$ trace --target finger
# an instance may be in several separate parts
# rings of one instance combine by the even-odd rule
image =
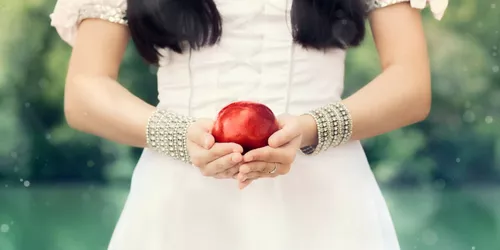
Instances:
[[[202,150],[199,156],[200,160],[201,161],[207,164],[217,159],[227,155],[231,153],[237,153],[241,155],[242,151],[243,153],[243,149],[240,145],[233,143],[215,143],[210,150]]]
[[[253,182],[254,181],[249,179],[243,182],[239,182],[239,189],[242,190],[245,188]]]
[[[242,155],[239,153],[230,153],[215,160],[209,163],[204,167],[202,171],[204,175],[209,176],[214,176],[218,173],[223,172],[231,168],[236,166],[238,163],[242,161]]]
[[[245,163],[240,166],[239,171],[242,174],[247,174],[251,172],[257,172],[268,173],[274,170],[275,166],[278,166],[274,163],[259,161],[253,161],[251,162]]]
[[[237,176],[237,181],[238,179],[241,183],[242,182],[248,179],[265,178],[272,178],[278,176],[280,173],[280,166],[274,163],[260,162],[253,162],[249,164],[245,164],[245,166],[240,167],[240,171]]]
[[[255,149],[248,152],[244,155],[244,162],[260,161],[269,162],[275,162],[284,164],[288,164],[289,162],[289,158],[291,158],[291,153],[288,152],[287,148],[273,148],[269,146],[268,146],[260,148],[256,149]]]
[[[218,179],[227,179],[232,178],[238,174],[239,170],[239,166],[237,165],[216,174],[213,176]]]
[[[239,167],[237,164],[236,166],[225,171],[225,174],[229,177],[227,178],[232,178],[238,174],[239,172]]]
[[[268,139],[268,143],[270,147],[276,148],[280,147],[290,142],[297,137],[301,135],[301,129],[302,129],[296,120],[289,117],[289,115],[285,115],[278,118],[278,122],[281,129],[276,132]]]
[[[249,173],[244,175],[244,177],[242,181],[245,181],[249,179],[254,179],[267,178],[273,178],[279,176],[275,173],[273,174],[261,172],[251,172]]]
[[[242,147],[236,144],[232,143],[217,143],[209,150],[203,148],[196,144],[192,142],[188,141],[188,148],[190,155],[190,157],[192,164],[198,167],[205,167],[209,163],[221,157],[229,154],[233,152],[238,152],[241,156]]]

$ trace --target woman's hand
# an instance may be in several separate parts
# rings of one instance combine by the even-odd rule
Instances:
[[[243,162],[239,168],[239,173],[236,177],[239,182],[239,188],[242,189],[249,185],[254,180],[260,178],[273,178],[277,176],[287,174],[290,170],[291,166],[300,147],[302,139],[302,128],[301,128],[298,116],[287,115],[283,115],[278,117],[280,129],[269,138],[268,142],[269,146],[264,147],[253,150],[250,151],[243,156]]]
[[[209,176],[220,179],[228,178],[232,178],[239,172],[239,165],[243,158],[243,149],[240,145],[233,143],[216,143],[214,138],[210,132],[213,126],[214,121],[207,119],[198,119],[195,123],[191,124],[187,132],[187,147],[190,157],[192,163],[200,169],[201,173],[205,176]]]

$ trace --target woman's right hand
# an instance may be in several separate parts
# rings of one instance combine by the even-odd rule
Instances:
[[[192,164],[199,168],[201,172],[204,176],[209,176],[220,179],[233,178],[239,171],[239,166],[243,159],[242,153],[243,151],[243,147],[235,143],[216,143],[214,138],[211,133],[214,121],[207,119],[197,119],[194,123],[189,126],[187,133],[187,148]]]

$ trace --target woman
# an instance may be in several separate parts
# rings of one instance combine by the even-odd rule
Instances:
[[[427,5],[424,0],[138,0],[58,0],[51,22],[64,40],[73,46],[65,90],[65,113],[69,126],[117,142],[145,149],[134,172],[129,196],[109,246],[112,250],[200,249],[223,250],[309,249],[378,250],[394,250],[399,248],[390,215],[367,161],[359,140],[375,136],[423,120],[429,112],[431,100],[430,76],[426,45],[419,10]],[[240,144],[216,143],[210,133],[216,113],[224,106],[239,99],[264,103],[279,115],[280,130],[271,136],[268,146],[244,153]],[[382,66],[382,73],[356,93],[342,101],[345,51],[363,41],[365,15],[368,15]],[[154,107],[134,96],[116,81],[120,64],[130,36],[144,59],[149,63],[159,65],[158,76],[159,105]],[[447,0],[434,0],[429,2],[436,17],[441,19]]]

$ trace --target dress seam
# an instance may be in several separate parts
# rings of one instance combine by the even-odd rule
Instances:
[[[193,93],[194,87],[193,89],[192,72],[192,49],[190,49],[189,52],[188,60],[188,64],[189,90],[189,95],[187,109],[187,114],[188,116],[192,116],[192,105]]]

